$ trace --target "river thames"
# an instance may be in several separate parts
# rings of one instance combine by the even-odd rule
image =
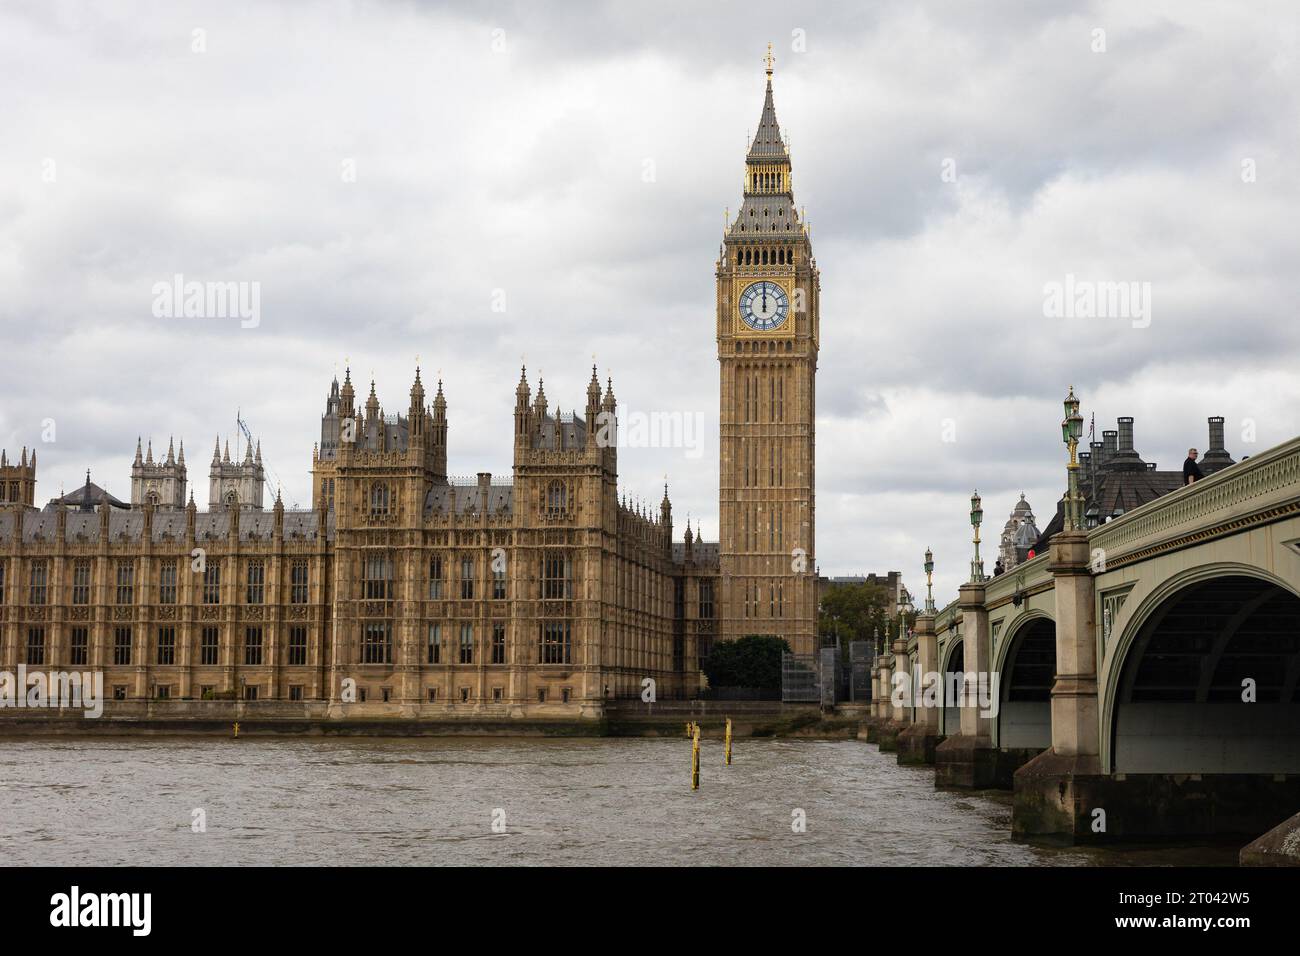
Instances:
[[[0,740],[0,824],[9,865],[805,865],[1233,865],[1237,846],[1087,850],[1030,846],[1010,840],[1010,795],[935,792],[932,768],[899,767],[894,757],[860,741],[738,739],[732,766],[724,766],[721,742],[704,740],[700,791],[689,790],[690,744],[686,739],[312,738],[103,738]]]

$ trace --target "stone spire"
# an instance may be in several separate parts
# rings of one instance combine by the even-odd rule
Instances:
[[[137,444],[137,448],[135,456],[135,464],[140,466],[143,462],[142,443],[142,438],[138,435]]]
[[[175,465],[176,461],[174,450],[174,440],[172,436],[169,436],[169,443],[167,452],[166,465]]]
[[[341,401],[341,417],[351,417],[354,413],[355,408],[354,403],[354,389],[350,379],[350,367],[345,369],[345,379],[340,393]]]
[[[747,155],[747,163],[769,163],[788,160],[788,154],[781,133],[774,106],[772,81],[774,58],[771,51],[772,46],[769,42],[767,56],[765,57],[767,78],[764,103],[757,131]]]

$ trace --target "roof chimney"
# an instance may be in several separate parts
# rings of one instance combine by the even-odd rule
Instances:
[[[1133,421],[1135,420],[1131,417],[1121,417],[1117,419],[1118,427],[1118,452],[1121,454],[1133,452],[1134,448],[1133,443]]]
[[[1234,463],[1234,461],[1224,447],[1224,419],[1221,415],[1208,418],[1209,445],[1201,461],[1202,468],[1206,473],[1216,471]]]
[[[1107,464],[1117,453],[1117,431],[1113,430],[1103,430],[1104,458]]]
[[[1145,469],[1145,464],[1134,449],[1133,428],[1134,419],[1130,416],[1117,418],[1118,429],[1117,438],[1117,445],[1114,464],[1122,466],[1122,470],[1140,470]]]

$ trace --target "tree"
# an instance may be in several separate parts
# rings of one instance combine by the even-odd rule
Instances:
[[[739,687],[759,689],[780,689],[782,678],[782,653],[791,651],[788,643],[778,636],[751,635],[732,641],[719,641],[714,644],[710,653],[703,663],[703,669],[711,687]]]
[[[819,605],[819,632],[823,635],[838,635],[842,646],[846,646],[851,641],[873,641],[877,632],[883,636],[891,634],[891,618],[892,606],[887,589],[882,585],[866,583],[845,583],[828,586]]]

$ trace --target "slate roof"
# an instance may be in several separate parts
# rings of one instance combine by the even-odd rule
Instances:
[[[24,542],[53,541],[57,532],[58,510],[51,508],[40,510],[27,510],[22,528]],[[144,510],[119,510],[115,508],[109,512],[109,540],[139,541],[144,531]],[[65,527],[65,541],[72,543],[98,541],[101,527],[99,512],[67,511]],[[286,540],[314,540],[319,532],[320,514],[314,510],[296,511],[284,512],[284,535]],[[156,543],[168,540],[184,540],[187,516],[184,510],[154,511],[151,539]],[[274,512],[246,509],[240,513],[240,540],[270,540],[274,533]],[[197,512],[195,524],[196,541],[223,540],[229,535],[231,524],[229,511],[221,510],[213,512]],[[13,534],[15,514],[13,510],[0,511],[0,540],[10,540]],[[332,516],[326,527],[327,536],[333,537]]]
[[[447,484],[435,486],[427,493],[424,506],[424,514],[426,518],[434,513],[473,514],[480,509],[480,490],[478,484]],[[488,509],[490,514],[511,514],[513,510],[513,484],[493,482],[488,489]]]
[[[720,550],[718,542],[704,542],[696,540],[693,545],[693,560],[695,566],[705,568],[717,568],[720,564]],[[681,542],[674,542],[672,548],[672,559],[675,564],[685,565],[685,544]]]
[[[772,82],[770,74],[767,80],[764,104],[755,136],[747,155],[747,162],[755,164],[768,163],[787,159],[788,155],[780,130],[774,107]]]
[[[52,509],[60,505],[70,505],[88,508],[92,508],[102,502],[108,502],[113,508],[128,509],[130,505],[120,500],[96,484],[89,482],[60,497],[51,499],[47,507]]]

